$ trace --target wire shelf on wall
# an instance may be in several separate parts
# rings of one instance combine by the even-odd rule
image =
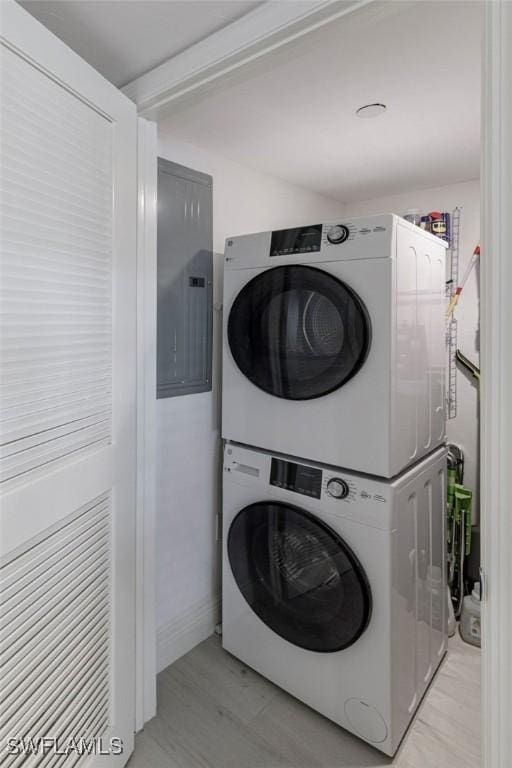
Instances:
[[[453,315],[447,320],[446,331],[447,365],[447,390],[446,395],[448,420],[457,416],[457,368],[456,363],[457,341],[457,321]],[[447,305],[452,298],[459,283],[459,262],[460,230],[462,207],[457,206],[452,212],[450,246],[448,250],[448,254],[450,269],[446,290]]]

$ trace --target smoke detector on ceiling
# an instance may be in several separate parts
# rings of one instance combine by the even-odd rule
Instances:
[[[382,115],[386,112],[387,108],[386,104],[379,103],[371,103],[373,104],[368,104],[361,107],[356,111],[356,115],[361,118],[368,119],[377,117]]]

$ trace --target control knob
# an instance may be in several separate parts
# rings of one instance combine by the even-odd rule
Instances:
[[[340,478],[334,478],[330,479],[327,484],[327,491],[330,496],[337,499],[343,499],[347,497],[349,493],[349,488],[348,483],[344,480]]]
[[[344,225],[334,225],[328,230],[327,235],[327,240],[332,244],[340,244],[344,242],[349,238],[350,232],[348,228]]]

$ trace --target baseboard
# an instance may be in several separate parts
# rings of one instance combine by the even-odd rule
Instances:
[[[157,630],[157,672],[161,671],[208,637],[213,633],[216,625],[219,621],[221,600],[220,596],[198,602]]]

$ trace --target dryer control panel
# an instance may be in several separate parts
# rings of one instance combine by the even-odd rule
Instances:
[[[356,259],[377,259],[393,258],[393,237],[398,221],[403,226],[412,227],[425,237],[434,238],[429,233],[425,233],[416,226],[401,220],[393,214],[381,214],[362,218],[346,219],[341,218],[322,223],[314,223],[303,226],[236,236],[226,240],[225,259],[227,271],[256,267],[274,267],[291,263],[312,265],[327,261],[348,261]]]
[[[323,246],[341,245],[349,241],[353,241],[356,237],[385,232],[386,226],[379,223],[373,226],[361,225],[352,222],[335,224],[317,224],[282,230],[271,231],[269,255],[271,257],[318,253]]]
[[[279,230],[271,232],[270,253],[271,257],[286,255],[316,252],[320,251],[322,240],[322,224],[316,224],[303,227],[283,230]]]

